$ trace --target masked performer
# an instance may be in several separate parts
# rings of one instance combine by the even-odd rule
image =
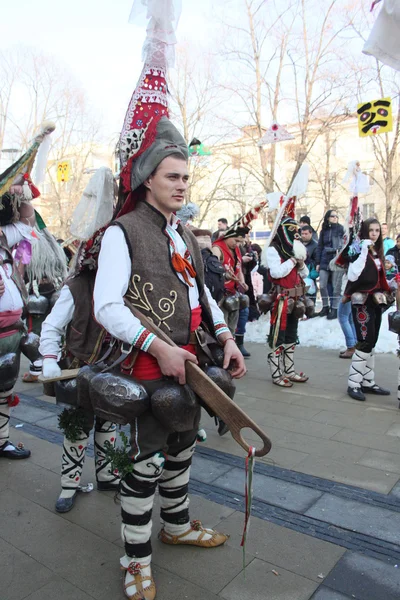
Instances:
[[[105,332],[93,318],[91,298],[93,294],[95,276],[94,261],[90,259],[90,250],[93,245],[82,242],[77,255],[74,271],[66,282],[51,312],[43,323],[40,344],[40,350],[43,357],[43,378],[53,378],[61,374],[59,359],[63,347],[61,363],[71,369],[92,363],[99,358],[105,337]],[[68,512],[73,508],[80,486],[81,477],[90,433],[94,422],[94,416],[89,403],[85,413],[84,426],[72,437],[66,434],[64,438],[61,474],[61,486],[62,490],[55,507],[57,512]],[[87,206],[89,198],[98,202],[95,215],[104,214],[103,222],[96,222],[90,231],[100,228],[109,220],[112,213],[114,181],[111,169],[101,168],[94,174],[85,190],[80,204],[76,209],[79,213],[79,226],[82,233],[87,234],[87,227],[82,231],[85,222],[84,213],[80,208],[81,204]],[[96,478],[98,491],[118,490],[119,484],[119,477],[112,472],[110,464],[105,455],[107,442],[115,447],[116,433],[116,424],[96,417],[94,437]],[[62,402],[67,393],[76,393],[75,381],[56,383],[55,390],[57,400]],[[86,340],[83,348],[81,339]],[[86,353],[85,348],[91,348]]]
[[[12,248],[19,244],[25,246],[28,255],[33,241],[32,228],[35,222],[34,210],[29,201],[32,197],[32,193],[39,195],[29,176],[39,147],[46,135],[55,129],[53,124],[45,124],[27,152],[4,172],[0,176],[0,457],[14,459],[22,459],[30,456],[30,451],[13,445],[9,440],[10,407],[18,403],[18,398],[13,392],[15,383],[18,377],[21,351],[33,362],[40,359],[38,348],[39,338],[33,334],[27,334],[21,318],[27,299],[26,289],[12,253]]]
[[[186,544],[209,548],[225,543],[227,536],[203,527],[199,521],[189,521],[188,481],[192,456],[195,448],[200,409],[194,405],[190,418],[185,418],[184,412],[169,408],[166,415],[174,424],[155,416],[156,407],[162,405],[170,385],[178,396],[192,394],[185,386],[185,364],[187,360],[197,362],[195,341],[206,327],[218,339],[224,350],[224,367],[231,363],[232,377],[241,377],[245,372],[243,358],[223,320],[223,316],[204,285],[204,274],[200,249],[189,228],[181,226],[174,214],[183,204],[189,176],[187,167],[188,149],[185,141],[168,119],[166,71],[167,32],[173,31],[172,3],[161,2],[151,3],[144,69],[129,106],[120,140],[121,172],[119,217],[106,231],[102,241],[94,293],[95,318],[113,337],[140,351],[129,354],[123,365],[123,372],[139,381],[151,399],[151,409],[131,421],[131,467],[121,482],[122,537],[125,545],[125,554],[120,563],[125,572],[125,592],[128,598],[152,600],[157,595],[151,572],[151,546],[152,510],[157,484],[159,488],[163,527],[159,535],[161,542],[168,544]],[[178,347],[172,347],[146,330],[123,303],[125,294],[129,301],[162,328]],[[177,378],[179,386],[167,378]]]
[[[382,236],[379,222],[372,218],[362,222],[359,233],[341,256],[341,261],[348,260],[348,281],[344,294],[344,301],[351,301],[353,318],[357,339],[356,347],[350,368],[347,391],[349,396],[360,401],[365,401],[365,394],[389,395],[390,391],[375,384],[375,346],[377,342],[381,325],[382,313],[387,307],[390,291],[385,274]]]
[[[309,299],[305,299],[305,287],[303,281],[308,275],[309,271],[305,263],[307,255],[305,246],[301,243],[298,224],[292,216],[294,212],[294,197],[287,202],[286,208],[280,210],[270,237],[271,241],[263,256],[263,262],[269,271],[269,276],[273,286],[272,292],[274,299],[270,322],[271,326],[268,341],[271,351],[268,356],[273,384],[283,387],[292,387],[294,382],[299,383],[307,382],[308,378],[303,372],[297,373],[294,366],[294,355],[297,342],[298,321],[305,313],[306,305],[313,302]]]

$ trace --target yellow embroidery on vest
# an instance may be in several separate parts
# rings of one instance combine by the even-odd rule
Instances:
[[[150,313],[149,317],[156,323],[159,328],[163,324],[170,332],[171,330],[166,321],[174,315],[175,311],[175,305],[177,298],[177,293],[175,290],[171,290],[169,294],[170,298],[164,297],[159,300],[158,306],[163,315],[158,314],[154,309],[148,297],[148,292],[151,292],[155,287],[149,282],[144,283],[141,287],[141,292],[139,288],[141,280],[140,276],[136,274],[131,277],[131,283],[128,289],[126,296],[133,306]]]

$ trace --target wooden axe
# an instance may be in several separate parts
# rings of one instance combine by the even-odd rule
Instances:
[[[185,365],[186,369],[186,379],[188,384],[191,388],[213,412],[225,422],[229,427],[232,436],[238,444],[240,444],[248,454],[250,446],[244,439],[241,433],[242,428],[250,428],[261,438],[263,445],[261,449],[256,449],[255,454],[258,458],[264,456],[271,450],[271,441],[261,428],[224,392],[194,363],[190,361],[186,361]],[[130,310],[140,321],[143,326],[162,340],[171,346],[177,346],[163,331],[137,309],[124,297],[125,304]]]

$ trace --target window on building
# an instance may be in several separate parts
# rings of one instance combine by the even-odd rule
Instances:
[[[362,205],[362,215],[364,220],[375,216],[375,207],[374,203],[367,203]]]
[[[375,181],[375,176],[374,169],[367,169],[362,172],[367,175],[369,180],[369,185],[372,187],[374,185]]]

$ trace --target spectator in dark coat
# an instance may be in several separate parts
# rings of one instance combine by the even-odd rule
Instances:
[[[302,229],[304,226],[308,226],[311,227],[312,233],[312,237],[317,243],[318,241],[318,234],[315,229],[311,226],[310,217],[306,216],[302,216],[300,219],[299,224]]]
[[[396,245],[388,250],[386,253],[386,257],[387,255],[391,255],[394,257],[397,268],[400,270],[400,233],[396,238]]]
[[[341,285],[343,274],[342,268],[332,268],[330,264],[337,254],[343,243],[344,230],[343,226],[338,223],[338,215],[336,210],[328,210],[325,215],[319,238],[316,256],[317,269],[320,277],[320,289],[323,306],[322,310],[317,314],[320,316],[326,316],[330,319],[337,319],[337,310],[341,295]],[[328,284],[330,277],[332,281],[333,291],[332,306],[329,306]]]

